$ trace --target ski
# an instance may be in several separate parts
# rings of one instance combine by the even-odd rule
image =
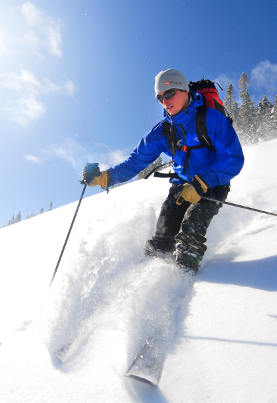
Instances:
[[[155,343],[155,338],[150,338],[146,340],[144,345],[140,351],[131,364],[125,375],[133,378],[140,381],[145,382],[154,386],[158,386],[160,378],[162,373],[164,360],[165,360],[165,354],[160,347],[161,347],[159,343]]]
[[[65,363],[67,360],[68,356],[70,352],[70,350],[72,343],[68,343],[68,344],[62,347],[54,353],[55,358],[59,360],[61,363]]]
[[[151,337],[147,338],[143,346],[139,351],[139,352],[133,360],[125,375],[154,386],[158,386],[160,380],[170,341],[166,335],[162,328],[157,327]],[[180,300],[174,309],[178,309],[178,306],[187,307],[191,298],[193,286],[196,278],[195,274],[190,272],[180,272],[182,291],[181,295],[179,295]]]

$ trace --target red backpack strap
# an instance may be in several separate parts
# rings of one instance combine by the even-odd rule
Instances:
[[[226,116],[224,104],[223,103],[219,96],[217,89],[213,88],[204,88],[197,91],[202,95],[204,102],[205,106],[213,108],[220,111],[222,113]]]

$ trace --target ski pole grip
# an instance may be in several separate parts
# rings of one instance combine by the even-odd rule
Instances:
[[[84,167],[82,173],[82,177],[81,184],[89,184],[93,179],[101,174],[98,163],[87,163]]]

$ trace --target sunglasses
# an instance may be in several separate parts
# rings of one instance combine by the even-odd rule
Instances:
[[[177,91],[178,90],[173,88],[168,90],[162,95],[157,95],[157,100],[161,103],[163,103],[164,99],[168,100],[171,99],[176,93]]]

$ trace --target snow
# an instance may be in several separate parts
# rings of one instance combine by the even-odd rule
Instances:
[[[175,267],[168,262],[144,260],[143,251],[145,242],[153,233],[161,204],[170,187],[166,180],[150,178],[113,189],[108,195],[104,193],[84,198],[53,285],[48,287],[62,246],[78,202],[76,202],[0,230],[1,253],[0,286],[0,401],[7,403],[95,402],[224,403],[277,402],[276,374],[277,370],[277,258],[276,249],[277,217],[256,213],[233,207],[225,206],[211,224],[208,233],[208,250],[200,272],[194,284],[192,278],[180,277]],[[271,211],[276,213],[276,156],[277,139],[245,148],[246,163],[241,174],[233,180],[229,201]],[[158,389],[123,376],[147,338],[154,336],[165,360]],[[54,356],[55,351],[70,344],[63,363]]]

